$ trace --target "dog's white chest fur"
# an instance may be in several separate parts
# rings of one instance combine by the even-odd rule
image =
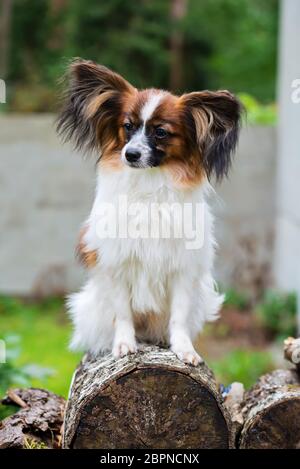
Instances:
[[[85,236],[85,242],[89,250],[96,250],[99,259],[96,267],[91,271],[89,280],[80,293],[71,296],[69,304],[75,325],[73,345],[88,348],[96,353],[112,347],[115,311],[124,307],[124,302],[128,302],[134,319],[136,333],[139,339],[157,342],[168,340],[168,322],[173,299],[179,281],[188,299],[188,318],[186,327],[194,338],[206,320],[213,319],[223,298],[215,292],[212,278],[210,274],[213,258],[212,218],[207,205],[203,187],[185,191],[174,188],[162,171],[129,169],[121,172],[100,173],[98,181],[95,201],[87,223],[88,229]],[[184,307],[184,296],[179,301],[178,308]],[[187,222],[186,216],[190,225],[189,229],[183,226]],[[203,232],[199,238],[199,231]]]
[[[170,278],[178,271],[184,271],[186,276],[194,277],[195,273],[207,269],[212,253],[204,232],[211,233],[211,217],[204,199],[203,189],[183,191],[174,189],[162,172],[154,169],[141,172],[135,169],[129,169],[120,173],[110,173],[102,178],[100,173],[95,201],[89,221],[90,228],[86,236],[87,247],[98,250],[100,262],[98,270],[110,270],[112,275],[126,281],[130,290],[131,308],[138,313],[154,312],[161,313],[168,307]]]

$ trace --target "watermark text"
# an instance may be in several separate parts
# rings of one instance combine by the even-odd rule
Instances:
[[[293,80],[291,86],[293,90],[291,94],[291,99],[294,104],[299,104],[300,102],[300,78],[298,78]]]
[[[120,195],[117,203],[101,203],[97,208],[97,213],[95,213],[95,228],[96,234],[99,239],[158,239],[184,239],[186,249],[199,249],[203,246],[204,240],[204,218],[205,208],[204,203],[158,203],[154,202],[148,203],[129,203],[128,199],[126,195]]]

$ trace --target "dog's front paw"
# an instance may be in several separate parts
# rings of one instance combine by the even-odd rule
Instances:
[[[180,360],[187,364],[191,365],[196,366],[203,362],[202,358],[194,349],[190,350],[186,350],[175,347],[171,347],[171,349],[176,355]]]
[[[126,355],[135,353],[137,350],[137,346],[135,341],[126,341],[122,340],[124,341],[116,342],[114,345],[112,351],[113,356],[117,359],[126,356]]]

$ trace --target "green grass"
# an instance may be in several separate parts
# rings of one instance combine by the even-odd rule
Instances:
[[[20,367],[33,364],[53,370],[50,376],[46,377],[40,377],[30,378],[30,386],[46,388],[62,396],[67,397],[72,374],[80,358],[80,354],[74,354],[68,350],[68,344],[71,330],[70,325],[63,307],[63,301],[60,299],[53,299],[34,303],[30,303],[9,297],[0,297],[0,308],[1,338],[13,335],[19,336],[20,340],[18,345],[20,348],[20,354],[13,360],[14,365]],[[15,383],[11,383],[12,386],[18,384],[17,379]]]
[[[6,383],[4,379],[6,370],[2,368],[2,388],[0,382],[0,394],[4,393],[7,387],[20,386],[30,386],[46,388],[60,395],[67,397],[72,375],[81,355],[72,353],[68,349],[68,344],[71,332],[71,326],[65,312],[62,299],[52,299],[36,302],[30,302],[8,297],[0,297],[0,308],[1,338],[7,338],[7,347],[10,352],[10,339],[15,337],[19,338],[17,345],[19,353],[11,353],[7,364]],[[273,366],[271,357],[267,352],[244,349],[237,349],[228,353],[218,360],[209,360],[209,364],[215,373],[218,382],[227,385],[234,381],[241,381],[247,389],[257,380],[259,376],[271,370]],[[24,368],[28,371],[27,382],[22,383]],[[236,295],[229,295],[229,299],[234,297],[233,303],[237,302]],[[1,369],[4,365],[0,365],[0,377]],[[51,373],[46,373],[50,369]]]
[[[242,292],[240,292],[232,288],[230,288],[226,290],[224,305],[225,306],[231,307],[235,308],[239,310],[246,310],[249,305],[249,299],[248,299],[246,294]]]
[[[274,366],[271,355],[267,352],[263,351],[257,351],[241,349],[237,349],[228,353],[220,360],[208,362],[215,374],[218,382],[226,386],[235,381],[243,383],[246,389],[250,388],[257,380],[262,375],[273,370]]]
[[[288,293],[284,293],[276,291],[268,290],[265,294],[261,303],[256,308],[256,314],[262,326],[281,342],[284,339],[288,336],[297,336],[297,298],[296,294],[292,292]]]

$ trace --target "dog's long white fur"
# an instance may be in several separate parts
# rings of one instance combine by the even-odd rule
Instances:
[[[69,307],[75,326],[72,347],[88,349],[95,354],[114,348],[115,355],[122,355],[127,347],[131,352],[135,350],[134,330],[132,324],[137,315],[146,315],[153,312],[160,320],[161,327],[154,328],[150,322],[142,332],[138,340],[148,340],[155,343],[165,340],[171,341],[171,346],[179,356],[194,352],[188,337],[193,340],[201,330],[205,321],[214,320],[224,298],[215,291],[214,282],[211,275],[214,253],[213,220],[206,200],[209,186],[194,189],[184,192],[174,189],[167,175],[157,168],[151,168],[140,171],[129,167],[120,172],[107,172],[100,167],[96,196],[93,208],[87,224],[88,228],[85,237],[87,248],[98,250],[99,263],[91,272],[88,281],[81,291],[72,295],[69,300]],[[106,201],[118,205],[120,195],[126,195],[132,203],[194,203],[204,202],[204,241],[202,249],[192,250],[186,248],[186,239],[99,239],[96,232],[97,214],[99,205]],[[115,337],[116,321],[120,323],[118,338]],[[155,218],[152,223],[157,223]]]
[[[75,348],[88,349],[94,354],[112,350],[116,358],[135,351],[139,341],[148,341],[152,343],[169,342],[172,350],[183,360],[196,365],[201,359],[194,349],[192,342],[201,330],[205,322],[215,319],[224,297],[216,292],[212,274],[215,243],[213,233],[213,218],[208,205],[207,199],[210,188],[208,183],[202,183],[199,187],[180,190],[174,186],[168,173],[161,168],[134,169],[126,166],[120,171],[109,171],[99,164],[95,202],[88,220],[84,241],[88,249],[97,251],[99,261],[95,267],[90,270],[88,281],[79,293],[71,295],[68,302],[69,309],[74,325],[74,333],[71,346]],[[149,206],[153,203],[158,204],[190,204],[194,207],[201,202],[204,212],[203,225],[204,237],[202,248],[196,250],[187,248],[186,238],[159,239],[105,238],[97,236],[97,226],[99,211],[103,203],[107,202],[113,205],[117,213],[120,196],[126,196],[129,204],[142,203]],[[158,103],[160,96],[155,94],[141,114],[148,119]],[[150,221],[151,226],[161,222],[154,216]],[[138,222],[142,225],[146,221],[141,218]],[[137,327],[142,320],[143,328]]]

